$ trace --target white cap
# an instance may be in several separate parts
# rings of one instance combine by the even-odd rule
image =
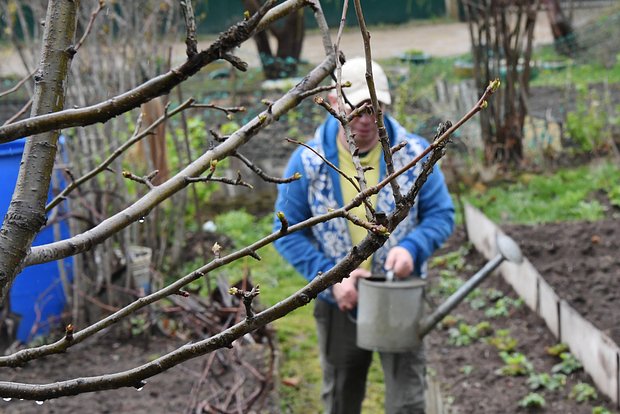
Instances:
[[[364,57],[356,57],[346,61],[342,66],[341,78],[342,84],[350,82],[352,86],[343,88],[344,95],[352,105],[357,106],[364,101],[371,99],[365,76],[366,70],[366,61]],[[387,77],[380,65],[372,60],[372,71],[374,83],[378,101],[388,105],[391,104],[391,97]]]

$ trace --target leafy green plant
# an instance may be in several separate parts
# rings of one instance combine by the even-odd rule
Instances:
[[[450,328],[448,341],[450,345],[461,346],[465,346],[469,345],[480,338],[490,335],[493,331],[492,327],[488,321],[483,321],[474,326],[463,323],[459,323],[458,327],[454,328]]]
[[[469,304],[471,308],[475,310],[479,310],[484,308],[488,305],[487,304],[486,300],[483,298],[477,297],[479,298],[474,298],[468,301]]]
[[[558,357],[563,353],[568,351],[569,349],[567,344],[563,343],[559,343],[555,345],[550,347],[546,347],[546,353],[549,355]]]
[[[582,364],[580,362],[576,357],[569,352],[562,352],[559,356],[561,359],[563,361],[557,364],[552,367],[552,373],[559,373],[570,374],[582,368]]]
[[[464,281],[460,278],[455,275],[453,271],[443,269],[445,270],[440,271],[440,279],[438,284],[433,290],[434,294],[441,296],[449,296],[455,292],[463,285]]]
[[[529,408],[541,408],[545,406],[546,402],[543,396],[535,392],[531,392],[519,401],[518,404],[520,407]]]
[[[481,338],[486,337],[492,334],[493,333],[493,329],[489,321],[482,321],[475,325],[475,330],[478,338]]]
[[[521,307],[524,301],[521,298],[515,299],[508,297],[502,297],[495,302],[492,307],[489,307],[485,312],[485,316],[492,318],[500,317],[509,315],[511,309],[517,309]]]
[[[146,331],[148,327],[147,320],[144,315],[139,314],[134,316],[130,317],[131,333],[132,336],[138,336],[142,334]]]
[[[497,330],[494,337],[488,339],[487,342],[496,348],[500,351],[504,351],[509,352],[513,351],[516,347],[518,343],[517,339],[510,336],[510,331],[507,329],[503,329],[501,330]]]
[[[566,114],[566,126],[567,134],[579,147],[580,151],[587,152],[600,149],[605,141],[607,136],[605,131],[608,127],[608,117],[607,112],[602,106],[600,101],[594,92],[590,97],[585,96],[585,91],[581,91],[577,100],[577,105],[576,110]]]
[[[450,328],[449,333],[448,343],[455,346],[465,346],[469,345],[473,342],[478,339],[477,332],[475,327],[464,323],[460,323],[457,328]]]
[[[567,376],[563,374],[555,374],[551,375],[548,373],[531,373],[527,381],[528,386],[531,390],[546,389],[552,391],[559,389],[566,385]]]
[[[458,370],[462,373],[466,375],[470,375],[473,372],[474,368],[472,365],[464,365]]]
[[[505,351],[503,351],[499,354],[505,365],[498,369],[497,373],[507,376],[517,376],[526,375],[533,371],[533,367],[531,363],[524,354],[518,352],[514,352],[510,353]]]
[[[488,299],[492,301],[496,301],[505,296],[503,292],[497,289],[491,288],[486,290],[485,295]]]
[[[592,408],[592,414],[613,414],[608,409],[602,406],[597,406]]]
[[[457,317],[452,315],[446,315],[442,320],[440,324],[441,327],[445,329],[454,327],[459,323],[460,319],[460,318]]]
[[[467,244],[462,246],[457,250],[432,258],[430,262],[430,267],[440,267],[456,271],[460,271],[465,267],[466,263],[465,257],[471,248],[471,244]]]
[[[468,296],[465,298],[465,302],[469,303],[470,307],[475,310],[481,309],[486,307],[487,303],[484,297],[484,294],[482,290],[477,288],[470,292]]]
[[[598,396],[595,388],[586,383],[580,382],[574,385],[569,395],[570,398],[574,399],[579,403],[591,400],[595,400]]]

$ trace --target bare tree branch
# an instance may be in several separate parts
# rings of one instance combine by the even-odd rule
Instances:
[[[28,81],[30,80],[36,71],[36,69],[30,73],[20,80],[16,85],[9,89],[0,93],[0,98],[1,98],[10,94],[16,91]]]
[[[188,59],[192,57],[198,53],[197,44],[196,30],[195,17],[193,8],[191,0],[182,0],[180,3],[183,13],[185,21],[186,29],[186,54]]]
[[[230,155],[239,159],[251,170],[262,179],[267,182],[278,183],[288,183],[292,182],[301,178],[301,174],[296,172],[293,176],[284,178],[274,177],[270,176],[257,166],[253,162],[243,155],[236,151]]]
[[[159,125],[164,122],[169,118],[186,109],[192,106],[194,101],[191,97],[169,113],[167,111],[153,123],[140,133],[136,134],[118,148],[105,160],[98,166],[76,180],[74,180],[69,184],[53,199],[46,205],[46,212],[49,211],[61,202],[74,190],[82,184],[108,168],[112,163],[116,159],[134,144],[150,134]],[[137,126],[136,132],[140,129]]]
[[[379,136],[379,140],[383,149],[384,160],[385,160],[387,173],[391,174],[394,170],[390,148],[389,138],[384,124],[383,111],[379,103],[377,98],[372,69],[372,58],[370,42],[370,35],[367,29],[364,18],[360,0],[354,0],[355,9],[363,40],[364,46],[364,50],[366,61],[366,80],[370,94],[374,114],[375,114]],[[402,202],[402,196],[398,182],[395,180],[390,183],[396,204]]]
[[[32,107],[33,102],[33,98],[30,98],[23,106],[21,109],[8,119],[7,119],[3,125],[7,125],[12,123],[17,119],[18,119]]]
[[[69,344],[64,337],[53,344],[22,350],[7,356],[0,356],[0,366],[16,366],[45,355],[63,352],[69,347],[84,340],[147,305],[172,294],[177,294],[184,286],[216,269],[251,253],[287,234],[310,227],[318,223],[338,217],[344,217],[347,211],[361,203],[363,199],[377,193],[391,181],[415,165],[428,154],[438,148],[445,145],[452,134],[478,112],[485,108],[487,100],[495,91],[499,85],[499,81],[494,81],[487,89],[475,106],[463,118],[446,130],[422,153],[399,170],[388,176],[376,185],[359,194],[347,205],[339,209],[331,211],[321,216],[316,216],[290,227],[283,214],[279,213],[277,215],[283,225],[281,230],[263,238],[244,249],[230,254],[224,257],[219,256],[220,248],[217,244],[213,248],[216,259],[157,292],[141,298],[102,320],[74,334],[73,339]],[[303,289],[280,304],[285,308],[270,308],[258,315],[254,322],[262,315],[269,315],[266,323],[281,317],[293,309],[308,303],[310,299],[329,286],[330,281],[325,281],[326,277],[342,270],[343,262],[355,257],[357,261],[345,272],[339,273],[340,279],[354,269],[365,257],[359,258],[360,251],[368,247],[368,240],[374,237],[385,237],[381,235],[372,235],[363,240],[359,247],[354,248],[346,259],[329,272],[317,278]],[[31,394],[36,389],[29,386],[21,389],[21,395],[12,394],[18,389],[12,389],[13,383],[0,383],[0,397],[22,397],[27,391],[29,399],[53,398],[63,395],[74,395],[72,394],[59,394],[50,387],[35,391],[42,394]],[[230,336],[230,329],[210,339],[223,346],[221,338]],[[129,382],[114,382],[114,385],[106,385],[112,388],[119,386],[132,386],[139,379],[133,379]],[[92,382],[79,393],[108,388],[94,388]],[[405,216],[410,210],[402,205],[396,209],[404,212]],[[390,232],[397,223],[387,220],[392,224],[387,228]],[[254,329],[239,330],[240,336]],[[415,197],[408,194],[405,198],[413,202]],[[310,289],[314,296],[303,292]],[[205,353],[215,349],[207,347]],[[73,388],[76,383],[66,384]],[[115,381],[120,379],[109,378]],[[136,373],[139,378],[141,373]],[[374,246],[375,250],[380,246]]]
[[[249,19],[241,22],[232,27],[225,32],[206,50],[200,52],[179,66],[172,69],[166,73],[156,77],[129,91],[98,104],[78,109],[68,109],[54,113],[32,117],[0,128],[0,143],[8,142],[23,137],[55,129],[56,130],[69,127],[84,126],[106,121],[139,106],[153,98],[168,92],[174,87],[195,74],[203,67],[218,59],[251,37],[267,10],[275,4],[276,0],[268,0],[259,11]]]
[[[95,20],[98,15],[101,11],[105,5],[105,0],[99,0],[97,9],[92,12],[88,23],[86,28],[82,36],[75,46],[73,51],[77,52],[81,47],[90,33],[92,29]]]
[[[199,176],[210,167],[212,161],[224,158],[246,142],[260,130],[273,122],[300,102],[299,94],[314,88],[330,73],[334,66],[335,62],[334,56],[329,56],[289,92],[273,104],[271,113],[265,110],[233,134],[223,143],[208,151],[177,174],[137,201],[126,209],[105,220],[96,227],[69,239],[32,248],[25,261],[27,265],[46,262],[69,256],[88,250],[94,245],[100,243],[121,229],[147,215],[153,207],[180,190],[188,184],[185,178]]]

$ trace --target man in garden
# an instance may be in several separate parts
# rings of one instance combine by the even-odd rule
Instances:
[[[397,278],[425,277],[427,259],[453,231],[454,208],[441,171],[436,167],[422,188],[409,215],[391,235],[385,245],[346,278],[320,294],[315,306],[314,314],[317,324],[323,374],[322,398],[326,414],[360,413],[365,393],[367,373],[372,359],[372,352],[357,347],[354,314],[357,304],[357,280],[375,274],[384,274],[390,269]],[[300,172],[302,178],[289,184],[279,184],[275,211],[281,211],[291,225],[340,207],[349,202],[358,193],[353,186],[309,149],[301,147],[293,153],[284,176]],[[277,251],[310,281],[319,273],[329,270],[366,236],[366,230],[341,217],[317,225],[310,229],[288,235],[275,242]],[[413,353],[380,353],[385,380],[385,413],[424,413],[425,363],[423,347]],[[385,166],[374,115],[367,113],[350,121],[350,128],[359,152],[360,161],[367,171],[365,175],[368,186],[372,186],[385,177]],[[314,139],[307,143],[350,177],[355,177],[355,169],[343,128],[336,118],[330,116],[316,131]],[[393,155],[396,170],[428,147],[428,143],[420,137],[409,133],[387,114],[384,119],[391,146],[404,141],[408,144]],[[355,58],[347,61],[342,67],[342,83],[351,82],[351,86],[343,89],[348,101],[355,108],[371,100],[365,79],[365,59]],[[386,76],[382,68],[373,61],[373,76],[378,99],[385,110],[392,101]],[[378,212],[390,213],[395,207],[390,186],[386,186],[370,200]],[[400,177],[398,181],[404,194],[412,186],[420,170],[418,165]],[[350,211],[358,217],[365,217],[364,205]],[[328,97],[331,104],[336,108],[336,95],[332,92]],[[280,228],[280,221],[275,218],[275,229]]]

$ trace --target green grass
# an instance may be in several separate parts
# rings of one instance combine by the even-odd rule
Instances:
[[[604,206],[594,197],[596,193],[605,194],[613,204],[620,206],[620,192],[617,187],[620,180],[620,168],[609,161],[576,168],[561,170],[553,174],[543,174],[539,175],[523,174],[513,183],[480,191],[472,190],[463,197],[466,201],[483,210],[490,219],[499,222],[534,224],[538,223],[581,220],[599,220],[605,216]]]
[[[593,83],[600,83],[606,81],[609,83],[620,83],[620,60],[613,67],[609,68],[602,66],[604,65],[594,63],[590,64],[569,64],[564,70],[541,70],[536,78],[531,81],[530,87],[545,86],[552,86],[565,87],[571,85],[578,86],[586,86]]]

